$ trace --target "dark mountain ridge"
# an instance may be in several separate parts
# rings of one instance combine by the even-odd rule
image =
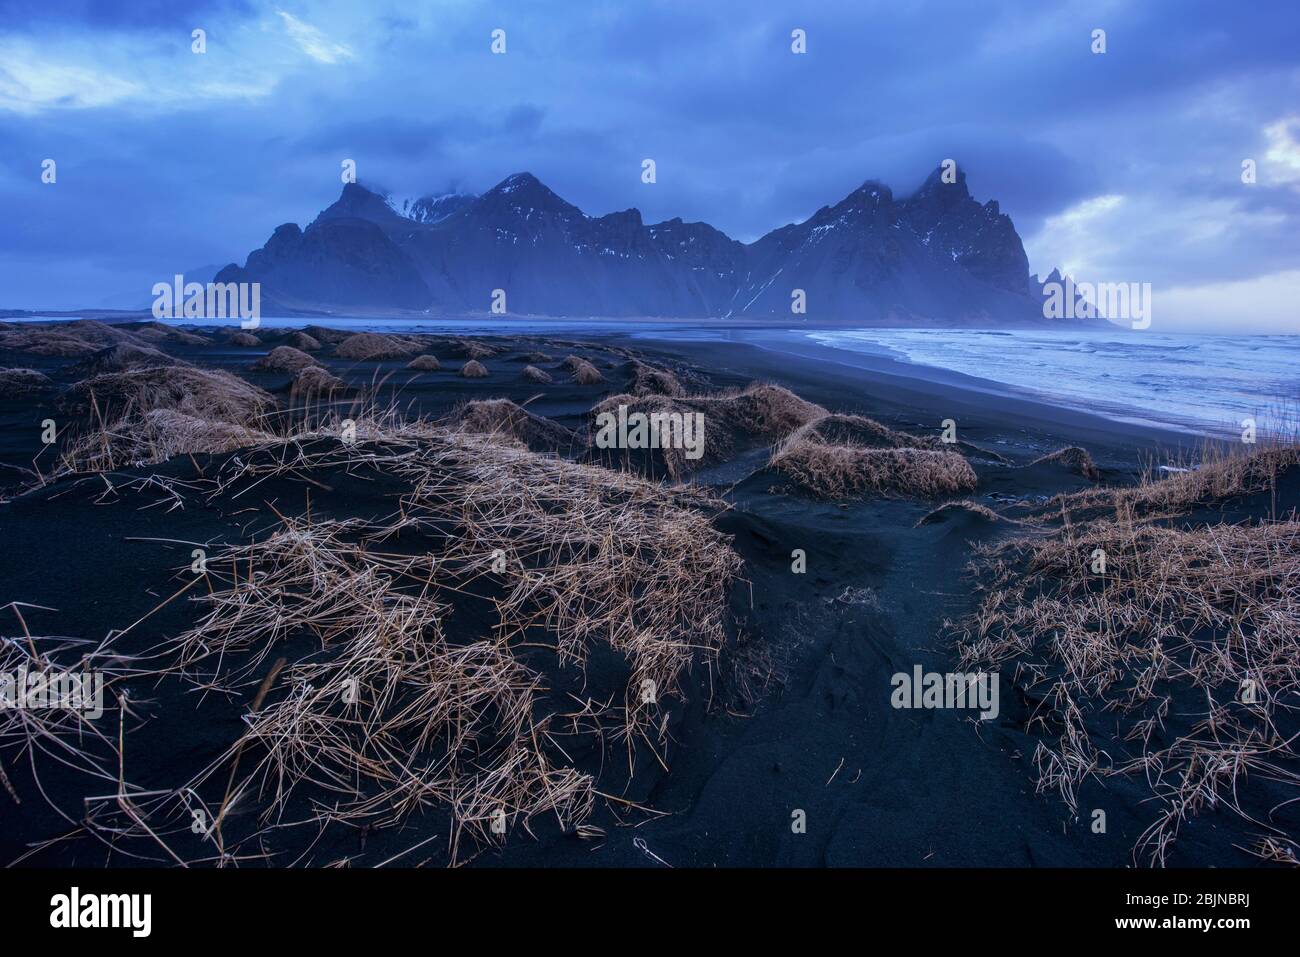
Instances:
[[[781,227],[746,245],[705,223],[673,219],[647,226],[636,208],[593,217],[561,198],[530,173],[515,173],[478,197],[459,194],[398,201],[355,183],[345,185],[340,198],[304,229],[285,223],[241,267],[232,263],[217,275],[217,282],[261,282],[263,303],[284,311],[390,310],[452,314],[489,313],[496,290],[503,290],[508,315],[779,319],[927,325],[1044,324],[1040,286],[1031,274],[1020,237],[995,200],[981,204],[970,196],[963,172],[946,184],[937,169],[914,194],[900,200],[883,184],[870,180],[834,205],[823,207],[803,222]],[[793,308],[801,298],[807,311]]]

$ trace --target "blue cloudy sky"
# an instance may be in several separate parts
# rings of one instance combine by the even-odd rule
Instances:
[[[127,3],[0,0],[0,307],[68,308],[147,298],[148,287],[171,272],[240,260],[282,222],[307,223],[340,192],[340,160],[355,158],[361,181],[403,194],[485,189],[514,171],[528,170],[590,214],[638,206],[648,222],[675,216],[708,221],[744,241],[806,216],[872,177],[906,193],[945,157],[957,158],[977,199],[997,198],[1018,226],[1035,272],[1062,266],[1082,280],[1152,282],[1161,327],[1300,330],[1300,3],[1179,0],[834,2],[521,0],[515,3],[255,0],[137,0]],[[640,183],[641,160],[656,159],[658,183]],[[789,50],[793,28],[806,30],[807,54]],[[508,53],[492,55],[490,34],[504,28]],[[55,185],[40,183],[45,158],[58,162]],[[1241,163],[1256,160],[1258,183],[1241,183]],[[1107,53],[1091,53],[1091,32],[1105,29]],[[207,53],[190,51],[194,28],[206,30]]]

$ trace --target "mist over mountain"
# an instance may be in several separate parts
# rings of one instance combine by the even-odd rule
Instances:
[[[478,197],[459,193],[402,200],[353,183],[305,229],[285,223],[241,267],[232,263],[218,274],[218,282],[261,282],[263,302],[286,311],[388,310],[456,314],[489,312],[494,289],[504,290],[509,315],[784,319],[908,325],[1043,324],[1041,287],[1030,274],[1021,238],[996,201],[981,203],[971,197],[963,172],[947,183],[936,169],[913,195],[897,199],[886,185],[872,180],[802,222],[778,228],[747,245],[704,223],[672,220],[647,225],[635,207],[595,218],[561,198],[530,173],[516,173]],[[802,290],[807,313],[792,310],[797,290]]]

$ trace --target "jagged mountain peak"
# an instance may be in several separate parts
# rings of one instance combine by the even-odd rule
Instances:
[[[981,207],[970,195],[965,172],[960,166],[955,170],[954,182],[945,182],[941,166],[931,172],[919,188],[903,202],[911,213],[913,221],[932,223],[955,212]],[[994,206],[992,211],[995,215],[998,209]]]
[[[892,202],[894,197],[891,188],[877,179],[867,179],[859,187],[846,197],[846,201],[853,200],[869,200],[873,202]]]
[[[909,199],[916,199],[935,194],[943,194],[959,197],[970,197],[965,168],[958,162],[954,171],[953,182],[944,182],[944,169],[942,164],[933,169],[921,185]]]
[[[373,190],[356,181],[344,184],[338,199],[318,215],[308,228],[329,220],[345,218],[355,218],[364,219],[381,224],[396,223],[400,218],[388,204],[382,191]]]
[[[381,189],[372,189],[358,181],[353,181],[344,184],[340,195],[340,200],[359,201],[370,197],[383,198],[385,192]]]
[[[342,304],[466,313],[486,310],[494,289],[508,290],[511,313],[554,316],[789,317],[792,289],[805,292],[809,317],[861,321],[968,325],[989,321],[1044,322],[1040,298],[1033,290],[1023,246],[1009,217],[992,200],[982,204],[971,197],[960,169],[953,183],[944,183],[940,166],[913,195],[899,199],[886,184],[870,178],[839,201],[750,243],[740,243],[708,224],[675,218],[648,225],[635,207],[593,217],[564,200],[530,172],[515,172],[476,198],[460,193],[434,194],[408,201],[360,184],[349,184],[331,207],[302,235],[283,227],[235,273],[268,286],[266,294],[292,308],[339,308]]]
[[[566,211],[577,209],[555,193],[530,172],[518,172],[507,177],[480,197],[480,202],[493,205],[505,204],[512,207],[539,210]]]

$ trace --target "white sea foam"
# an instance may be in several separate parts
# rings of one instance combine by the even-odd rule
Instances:
[[[1118,331],[996,331],[866,329],[809,332],[807,337],[828,347],[889,356],[898,360],[945,369],[1000,383],[1059,405],[1091,411],[1119,420],[1221,434],[1238,434],[1243,418],[1256,417],[1260,430],[1292,431],[1300,406],[1300,335],[1224,336]]]

